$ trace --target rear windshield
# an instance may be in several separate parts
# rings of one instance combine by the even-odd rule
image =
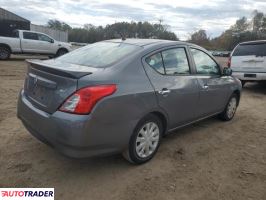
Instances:
[[[62,56],[57,59],[58,60],[64,62],[81,65],[96,67],[106,67],[118,61],[124,57],[125,56],[137,50],[141,49],[141,47],[124,43],[104,42],[98,42],[81,48]]]
[[[266,43],[262,43],[260,44],[243,44],[238,46],[235,50],[233,54],[233,56],[246,56],[250,55],[261,56],[266,56]]]

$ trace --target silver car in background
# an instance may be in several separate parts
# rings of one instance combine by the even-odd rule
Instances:
[[[241,84],[239,80],[231,76],[231,70],[227,68],[222,69],[212,56],[204,49],[198,46],[184,42],[146,39],[127,39],[123,40],[112,40],[95,43],[69,53],[59,58],[45,61],[35,60],[29,61],[24,87],[19,95],[18,106],[18,116],[30,133],[43,142],[52,146],[65,155],[78,158],[118,153],[122,153],[126,159],[133,163],[140,164],[148,161],[155,155],[163,136],[176,129],[211,116],[218,115],[224,120],[232,120],[240,100]]]

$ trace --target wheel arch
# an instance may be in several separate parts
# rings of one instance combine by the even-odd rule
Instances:
[[[240,91],[237,89],[233,91],[233,95],[234,93],[237,97],[237,105],[239,105],[240,99]]]
[[[126,148],[124,149],[123,154],[124,158],[128,160],[130,162],[134,164],[141,164],[146,162],[150,160],[156,153],[159,147],[159,145],[158,145],[152,154],[145,158],[139,158],[135,150],[136,143],[135,143],[138,132],[136,132],[140,126],[141,124],[139,123],[144,122],[146,121],[143,121],[149,119],[149,117],[155,117],[162,122],[163,130],[162,135],[160,136],[164,136],[167,129],[167,119],[165,115],[162,112],[158,111],[149,111],[151,112],[147,112],[138,122],[135,128],[134,129],[133,133],[130,138],[129,142]]]
[[[64,47],[60,47],[57,51],[56,53],[57,55],[59,51],[62,50],[66,51],[68,54],[69,50],[68,49]]]
[[[7,48],[10,52],[11,54],[12,50],[11,48],[8,44],[2,43],[0,43],[0,47],[4,47]]]
[[[152,114],[156,116],[161,120],[163,127],[163,135],[165,135],[167,131],[168,127],[168,122],[167,118],[162,112],[158,111],[154,111],[147,114]]]

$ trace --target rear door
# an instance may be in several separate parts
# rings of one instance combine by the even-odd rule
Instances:
[[[187,54],[187,50],[185,46],[179,46],[156,51],[143,58],[143,62],[147,73],[150,80],[155,90],[159,106],[167,113],[170,121],[169,126],[170,129],[187,123],[195,119],[195,112],[198,101],[199,95],[197,80],[191,73],[190,64]]]
[[[23,52],[28,53],[41,53],[40,46],[40,44],[37,33],[24,31],[22,34],[21,43],[21,47]]]
[[[266,42],[262,42],[258,43],[247,43],[241,44],[237,46],[232,54],[231,63],[231,67],[234,72],[242,72],[255,73],[266,72]]]
[[[198,82],[199,86],[200,94],[199,102],[197,108],[197,115],[196,113],[197,118],[200,118],[208,116],[221,111],[224,109],[229,93],[230,95],[229,88],[230,80],[225,77],[221,77],[221,70],[219,66],[214,59],[205,52],[203,50],[192,47],[190,49],[196,71],[196,75]]]

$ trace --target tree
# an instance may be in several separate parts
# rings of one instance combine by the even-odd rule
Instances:
[[[104,27],[100,26],[95,26],[92,24],[84,24],[83,28],[72,28],[67,24],[63,22],[56,20],[48,20],[47,26],[54,29],[64,31],[68,31],[69,37],[69,41],[74,42],[91,43],[107,39],[119,38],[123,37],[128,38],[153,38],[173,40],[178,40],[177,36],[173,32],[169,31],[169,26],[164,24],[162,20],[159,20],[159,23],[155,24],[152,24],[148,22],[118,22],[113,24],[109,24]]]
[[[206,30],[201,30],[203,29],[196,31],[190,35],[190,38],[189,42],[194,43],[198,45],[202,46],[206,48],[210,48],[210,39],[207,35]]]
[[[48,27],[54,29],[64,31],[68,31],[72,29],[69,25],[64,22],[63,22],[56,20],[49,20],[47,24]]]
[[[231,26],[228,30],[224,31],[220,36],[211,40],[211,45],[214,49],[227,50],[232,50],[238,43],[246,41],[266,39],[266,17],[263,13],[256,10],[253,13],[253,17],[250,21],[245,17],[243,17],[237,20],[235,24]]]
[[[261,12],[259,12],[256,10],[253,12],[254,14],[252,21],[253,27],[253,32],[258,33],[261,31],[262,26],[264,18],[264,14]]]
[[[262,34],[266,35],[266,16],[263,18],[261,30]]]
[[[231,28],[233,32],[237,34],[248,31],[249,24],[246,17],[241,17],[243,18],[238,19],[235,24],[235,26],[234,24]]]
[[[178,40],[177,36],[172,32],[168,30],[170,26],[162,24],[162,20],[159,24],[152,24],[148,22],[118,22],[113,24],[109,24],[104,27],[100,26],[95,26],[91,24],[84,24],[83,28],[74,28],[69,30],[69,41],[87,43],[91,43],[107,39],[119,38],[123,37],[128,38],[153,38],[173,40]],[[56,22],[55,25],[61,27]]]

